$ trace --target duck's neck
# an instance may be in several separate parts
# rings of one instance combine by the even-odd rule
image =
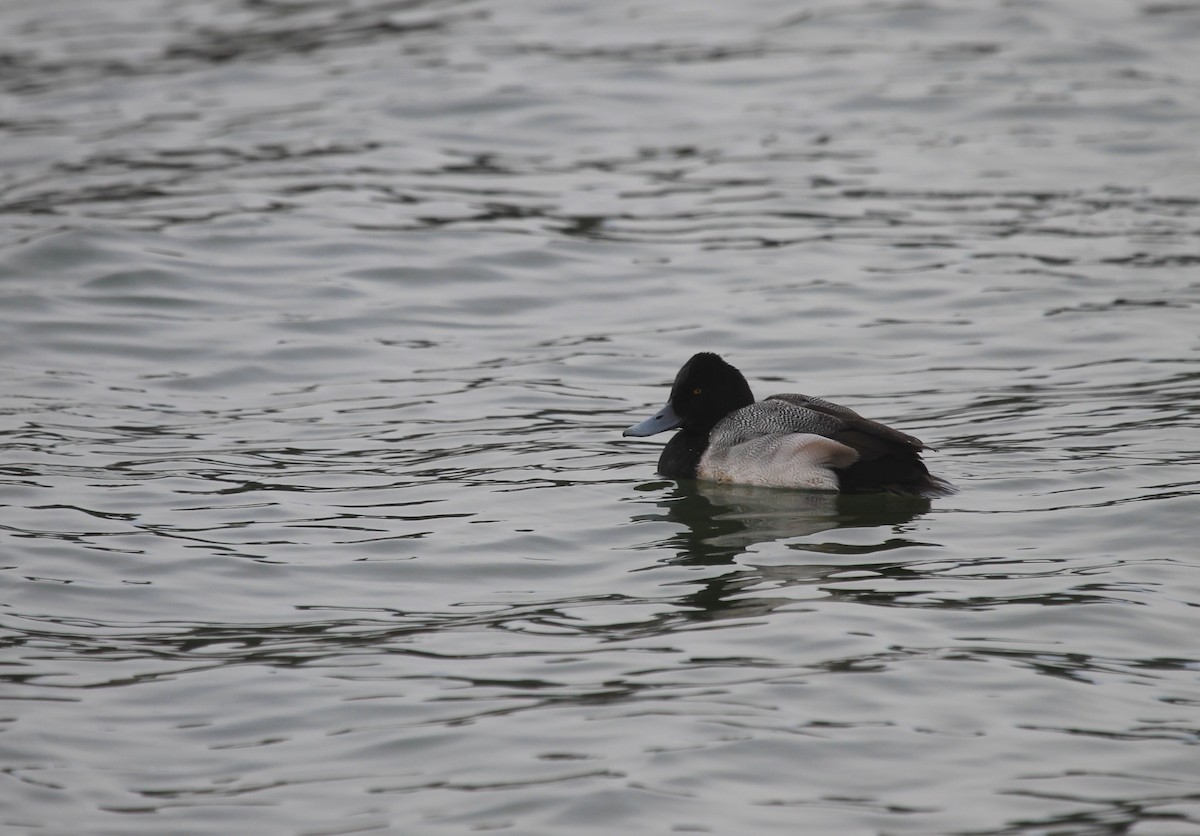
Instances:
[[[709,444],[709,431],[698,431],[686,427],[679,430],[668,442],[663,449],[658,462],[658,473],[665,478],[676,479],[692,479],[696,478],[698,464]]]

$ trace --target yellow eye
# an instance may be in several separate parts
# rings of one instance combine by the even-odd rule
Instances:
[[[701,388],[697,387],[698,388],[694,388],[692,394],[695,396],[699,396],[702,392]]]

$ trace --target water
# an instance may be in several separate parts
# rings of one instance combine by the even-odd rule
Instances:
[[[210,2],[25,0],[0,7],[0,307],[3,701],[0,717],[0,826],[9,834],[443,833],[1188,834],[1200,832],[1197,475],[1200,169],[1199,7],[1189,3],[747,3]],[[619,432],[660,404],[679,364],[700,349],[722,351],[763,395],[786,390],[827,396],[926,440],[931,468],[961,488],[950,498],[835,497],[664,482],[652,473],[662,439],[623,439]]]

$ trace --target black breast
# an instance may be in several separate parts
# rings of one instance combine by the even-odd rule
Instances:
[[[699,433],[683,429],[675,434],[664,447],[658,462],[658,473],[665,478],[676,479],[692,479],[696,478],[698,464],[709,443],[708,433]]]

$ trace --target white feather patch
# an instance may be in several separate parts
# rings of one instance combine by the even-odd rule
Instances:
[[[855,462],[859,456],[852,448],[823,436],[805,433],[789,433],[762,436],[728,446],[712,443],[702,456],[697,469],[698,478],[722,483],[797,488],[810,490],[839,491],[839,481],[832,468],[844,468]]]

